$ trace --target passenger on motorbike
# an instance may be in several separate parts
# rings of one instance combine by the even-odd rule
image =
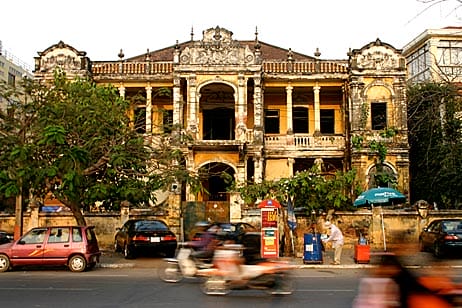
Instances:
[[[188,242],[188,244],[195,250],[192,254],[192,258],[212,260],[215,249],[221,244],[221,240],[218,235],[221,229],[220,227],[216,226],[212,226],[200,235],[199,239],[194,241]]]

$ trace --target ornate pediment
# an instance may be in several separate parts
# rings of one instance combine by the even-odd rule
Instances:
[[[232,38],[233,33],[218,26],[203,31],[203,39],[197,42],[191,47],[187,47],[180,53],[180,64],[216,65],[238,65],[253,64],[255,61],[255,56],[248,46],[240,47],[240,43]]]
[[[87,57],[85,57],[86,53],[78,51],[74,48],[61,41],[59,43],[54,45],[50,47],[44,51],[38,53],[40,57],[36,57],[36,65],[35,70],[44,72],[47,71],[53,71],[57,67],[69,72],[77,71],[86,69],[89,62]]]
[[[404,69],[404,58],[399,50],[397,50],[390,45],[383,43],[378,39],[376,41],[369,44],[359,50],[352,51],[350,55],[350,61],[352,69],[363,70],[388,71],[400,70]]]

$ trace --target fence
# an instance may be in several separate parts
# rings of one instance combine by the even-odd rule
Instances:
[[[456,210],[437,211],[433,210],[395,210],[378,207],[371,210],[359,210],[351,212],[334,212],[332,217],[321,215],[316,216],[302,215],[297,215],[297,227],[294,232],[297,253],[303,252],[303,239],[305,233],[311,233],[314,227],[318,233],[324,232],[322,227],[324,221],[328,219],[336,223],[343,232],[345,237],[345,245],[350,246],[355,244],[361,234],[367,238],[372,248],[379,249],[384,248],[388,245],[411,243],[418,243],[419,234],[426,225],[435,218],[462,218],[462,211]],[[88,225],[94,225],[102,249],[108,249],[112,247],[114,235],[117,227],[120,227],[128,218],[156,218],[171,222],[172,218],[163,213],[156,212],[151,209],[135,209],[123,208],[120,212],[106,213],[86,213],[85,218]],[[37,208],[24,213],[23,222],[23,230],[26,231],[32,227],[41,226],[74,225],[75,220],[72,214],[67,212],[55,213],[47,213],[39,212]],[[0,214],[0,229],[13,232],[16,217],[12,214]],[[260,228],[259,210],[253,210],[243,213],[242,219]]]

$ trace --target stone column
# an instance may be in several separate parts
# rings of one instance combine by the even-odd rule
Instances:
[[[233,221],[240,221],[242,218],[242,210],[244,203],[239,193],[231,193],[230,196],[230,220]],[[234,174],[236,184],[239,186],[243,185],[245,182],[245,163],[241,163],[237,165],[237,171],[235,175]]]
[[[119,91],[119,93],[120,97],[125,98],[125,88],[123,84],[121,83],[118,89]]]
[[[152,132],[152,88],[148,82],[148,86],[146,86],[146,131],[148,134]]]
[[[263,91],[261,87],[261,77],[257,75],[254,79],[254,143],[258,144],[262,144],[264,136],[263,135],[263,119],[262,121],[263,115]]]
[[[286,86],[286,95],[287,115],[287,134],[293,134],[293,114],[292,116],[293,105],[292,96],[293,88],[289,82],[288,86]]]
[[[246,87],[245,77],[241,73],[238,78],[238,93],[237,98],[235,101],[235,114],[237,110],[236,123],[236,135],[235,139],[238,140],[245,141],[247,128],[246,126],[247,116],[247,112],[245,99]]]
[[[124,202],[121,202],[120,211],[121,209],[120,216],[120,222],[122,226],[129,218],[130,212],[130,202],[126,201],[122,201]]]
[[[294,176],[294,170],[293,165],[294,167],[295,159],[293,158],[288,158],[287,161],[288,166],[289,170],[288,174],[290,178]]]
[[[28,230],[35,227],[39,227],[40,225],[39,218],[39,214],[40,206],[38,202],[34,199],[30,202],[29,206],[30,210],[30,218],[28,224]]]
[[[180,85],[181,81],[179,77],[175,76],[173,80],[173,124],[176,125],[181,125],[182,127],[182,97],[180,91]]]
[[[286,98],[287,118],[287,138],[286,143],[291,146],[294,142],[293,127],[293,103],[292,99],[293,87],[292,88],[290,81],[286,87]]]
[[[188,129],[195,137],[195,139],[198,139],[198,131],[197,106],[197,100],[199,99],[197,96],[196,89],[197,91],[196,82],[196,77],[194,74],[189,77],[188,88],[189,88],[188,109]]]
[[[315,131],[314,133],[315,135],[320,134],[320,90],[321,88],[317,82],[316,81],[316,85],[313,87],[314,95],[314,115]]]
[[[193,151],[189,151],[187,154],[186,159],[186,168],[190,174],[194,174],[196,172],[195,170],[194,157],[194,153]],[[185,189],[186,191],[185,196],[186,194],[186,201],[196,201],[196,195],[194,195],[191,191],[191,187],[190,185],[186,185]]]
[[[263,164],[262,157],[258,155],[253,158],[254,164],[254,182],[257,183],[261,183],[263,178]]]

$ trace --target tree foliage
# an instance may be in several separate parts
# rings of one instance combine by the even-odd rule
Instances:
[[[8,162],[2,162],[2,170],[0,174],[0,192],[10,195],[18,194],[21,184],[36,197],[43,197],[49,192],[71,209],[79,224],[86,224],[82,212],[98,201],[104,201],[106,207],[114,209],[123,201],[128,201],[133,204],[147,204],[153,197],[152,192],[158,189],[167,189],[172,182],[189,182],[196,186],[197,182],[185,169],[183,163],[183,153],[172,146],[172,140],[162,133],[149,136],[137,133],[129,117],[130,102],[121,97],[113,86],[98,86],[87,79],[68,80],[64,73],[57,71],[52,85],[45,86],[32,82],[29,88],[29,104],[17,104],[22,111],[20,116],[30,115],[32,120],[23,119],[24,127],[16,125],[14,119],[3,113],[1,145],[1,158],[7,158]],[[22,133],[25,142],[17,142],[25,127],[29,131]]]
[[[408,90],[408,110],[410,153],[411,166],[410,170],[411,180],[411,201],[425,200],[431,203],[435,202],[439,208],[462,208],[462,202],[462,158],[462,129],[461,98],[456,84],[427,82],[410,86]]]
[[[291,178],[284,178],[274,181],[264,181],[261,183],[248,183],[241,187],[236,188],[246,204],[253,204],[264,199],[273,198],[285,204],[289,196],[293,199],[295,207],[306,210],[307,212],[334,209],[351,209],[352,203],[351,195],[352,196],[358,193],[355,183],[355,171],[353,170],[346,172],[339,171],[334,174],[327,175],[320,172],[316,165],[310,170],[299,172]]]

